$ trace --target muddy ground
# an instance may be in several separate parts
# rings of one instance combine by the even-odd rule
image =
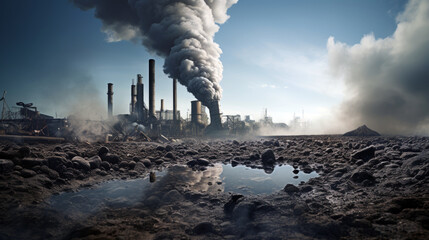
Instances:
[[[51,144],[26,144],[0,143],[0,239],[369,239],[426,239],[429,234],[429,138],[382,137],[358,138],[335,136],[306,136],[252,139],[248,140],[179,140],[168,144],[156,143],[119,143],[99,144],[77,143]],[[245,196],[231,193],[203,191],[183,182],[180,174],[170,174],[153,183],[155,187],[146,192],[138,203],[126,207],[106,205],[91,211],[73,208],[73,204],[90,209],[97,204],[78,195],[68,202],[69,207],[63,211],[50,208],[50,198],[62,192],[72,192],[82,188],[93,188],[99,183],[115,179],[129,179],[147,177],[151,171],[165,169],[174,165],[182,165],[201,173],[194,183],[206,184],[204,171],[215,163],[240,164],[264,169],[268,173],[278,164],[289,164],[304,172],[316,171],[321,175],[297,186],[286,185],[284,189],[269,195]]]

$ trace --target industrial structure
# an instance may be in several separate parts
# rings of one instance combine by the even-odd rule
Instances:
[[[266,111],[263,119],[259,122],[252,121],[248,115],[243,122],[240,115],[222,115],[218,99],[204,104],[197,100],[191,102],[191,113],[183,118],[177,108],[177,79],[172,79],[172,110],[166,109],[164,99],[160,99],[159,110],[156,110],[155,75],[155,60],[150,58],[148,73],[148,96],[146,105],[144,93],[144,82],[142,74],[137,74],[137,81],[132,80],[130,91],[130,99],[129,114],[114,115],[113,101],[114,83],[107,83],[107,120],[93,121],[79,118],[75,116],[70,116],[66,119],[59,119],[39,113],[32,103],[17,102],[18,111],[11,111],[6,101],[6,91],[0,100],[2,105],[0,128],[0,135],[8,134],[53,137],[63,137],[68,140],[103,141],[128,141],[137,140],[149,141],[158,139],[167,140],[171,137],[198,136],[217,134],[238,135],[251,133],[261,127],[268,126],[278,126],[287,128],[287,124],[274,124]],[[209,109],[210,119],[205,110]]]

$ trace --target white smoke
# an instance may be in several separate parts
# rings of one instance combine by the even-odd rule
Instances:
[[[358,44],[351,46],[339,42],[335,42],[333,36],[329,39],[327,44],[331,69],[333,74],[345,80],[346,94],[346,99],[342,107],[344,117],[357,126],[366,124],[383,133],[392,134],[429,134],[429,0],[410,0],[407,4],[404,12],[397,17],[397,27],[393,35],[382,39],[375,39],[373,34],[365,35]]]
[[[222,78],[223,66],[219,59],[222,52],[218,44],[214,43],[214,35],[219,29],[219,24],[223,24],[228,19],[227,10],[239,0],[114,0],[71,0],[74,4],[83,10],[95,9],[95,16],[103,21],[102,30],[108,34],[107,41],[138,40],[151,52],[165,58],[164,71],[169,77],[178,79],[181,84],[185,85],[190,92],[205,105],[209,106],[210,102],[221,99],[222,93],[220,82]]]

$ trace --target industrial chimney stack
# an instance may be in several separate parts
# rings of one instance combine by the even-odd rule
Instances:
[[[222,129],[221,116],[219,104],[219,101],[217,100],[213,100],[215,101],[210,102],[208,107],[210,112],[210,121],[211,119],[210,127],[213,129],[219,130]]]
[[[137,97],[136,110],[139,123],[144,122],[145,119],[144,114],[144,87],[142,78],[143,78],[141,74],[138,74],[137,77]]]
[[[191,101],[191,120],[192,124],[197,125],[197,126],[201,124],[201,115],[202,117],[201,108],[201,102],[199,101]]]
[[[108,83],[108,93],[107,91],[108,99],[108,118],[112,118],[113,114],[113,85],[112,83]]]
[[[176,123],[177,119],[177,79],[173,79],[173,122]]]
[[[159,120],[162,120],[164,111],[164,99],[161,99],[160,112]]]
[[[155,117],[155,61],[154,59],[150,59],[149,62],[149,117],[151,118]]]
[[[134,83],[134,79],[131,86],[131,111],[130,109],[131,115],[135,114],[136,110],[136,103],[137,101],[136,96],[137,98],[136,91],[136,85]]]

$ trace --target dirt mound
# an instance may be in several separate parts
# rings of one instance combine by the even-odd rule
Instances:
[[[342,136],[379,136],[381,135],[377,132],[373,130],[372,130],[365,125],[362,126],[352,131],[346,133]]]

